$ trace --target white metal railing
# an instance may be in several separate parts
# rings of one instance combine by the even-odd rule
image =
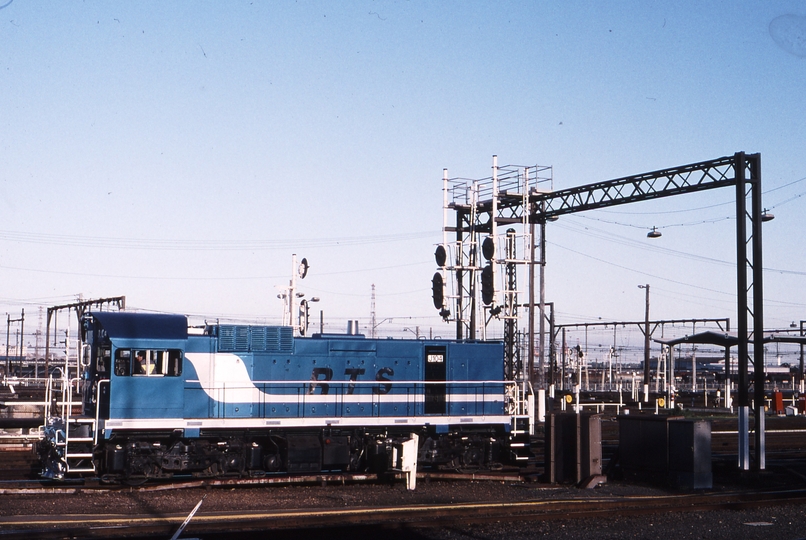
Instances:
[[[74,395],[80,391],[81,378],[54,378],[50,376],[45,391],[45,424],[42,429],[42,437],[48,439],[56,449],[60,457],[60,472],[55,473],[53,477],[59,477],[67,473],[94,472],[94,466],[92,462],[92,452],[85,448],[76,449],[71,443],[86,444],[90,443],[94,446],[98,440],[98,424],[100,408],[97,397],[101,395],[100,389],[103,384],[109,384],[109,381],[99,381],[96,390],[96,415],[92,418],[73,416]],[[60,395],[57,400],[54,395]]]
[[[447,406],[457,403],[475,404],[475,410],[469,410],[465,414],[479,415],[490,414],[526,414],[527,407],[526,400],[528,392],[518,389],[519,383],[512,381],[400,381],[388,380],[362,381],[327,380],[322,379],[298,381],[257,381],[246,383],[231,383],[212,386],[204,385],[199,389],[220,403],[219,416],[225,413],[227,404],[250,404],[260,406],[269,406],[280,403],[293,407],[295,411],[291,416],[311,416],[304,411],[307,406],[330,406],[347,407],[357,404],[370,406],[394,404],[404,407],[424,403],[432,395],[425,390],[429,387],[444,387],[444,398]],[[412,406],[407,413],[401,412],[403,416],[414,416],[415,412]],[[436,394],[435,399],[440,400],[443,394]]]

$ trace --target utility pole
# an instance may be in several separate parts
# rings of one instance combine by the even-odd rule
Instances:
[[[375,284],[373,283],[371,287],[371,303],[370,326],[370,337],[374,339],[376,336],[376,297]]]
[[[24,330],[24,309],[22,309],[20,318],[16,319],[11,319],[9,314],[7,314],[7,327],[6,350],[6,376],[10,375],[10,364],[9,351],[10,331],[10,327],[11,323],[19,322],[23,325],[22,327]],[[17,352],[20,358],[20,368],[22,363],[22,354],[19,353],[23,348],[17,349],[14,351]],[[24,336],[24,332],[20,332],[23,336]]]
[[[644,401],[647,402],[648,398],[650,379],[650,296],[650,284],[638,285],[638,287],[646,290],[645,311],[644,338],[644,373],[643,377],[644,393]]]
[[[10,316],[7,312],[7,326],[6,349],[6,376],[10,375],[9,347],[10,331],[10,325],[11,321]]]
[[[804,380],[804,345],[801,343],[799,347],[799,359],[798,380],[800,387],[803,390]],[[799,326],[799,335],[802,336],[806,335],[806,330],[804,326],[806,321],[800,319]],[[803,392],[801,389],[801,394]]]
[[[545,219],[541,219],[540,224],[540,252],[539,293],[539,326],[538,369],[538,388],[545,388],[544,370],[545,360],[545,340],[546,336],[545,331],[545,275],[546,257],[545,236],[546,226]]]
[[[19,353],[19,361],[21,368],[23,363],[24,355],[24,309],[21,309],[21,316],[19,320],[21,325],[20,330],[20,337],[18,353]],[[35,366],[35,378],[37,377],[36,368]]]
[[[535,383],[534,370],[534,364],[535,326],[535,225],[534,221],[530,219],[529,232],[529,252],[529,261],[528,278],[529,282],[528,293],[529,314],[528,321],[528,350],[527,375],[526,380],[530,383]],[[533,212],[530,209],[530,216]]]

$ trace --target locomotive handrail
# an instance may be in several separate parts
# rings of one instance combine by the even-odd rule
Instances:
[[[62,387],[63,397],[62,401],[64,405],[66,401],[66,410],[63,415],[67,420],[72,416],[73,402],[73,394],[72,389],[74,381],[78,384],[78,379],[69,379],[64,378],[63,381],[68,383]],[[66,400],[64,395],[64,394],[66,394]]]
[[[45,386],[44,409],[43,413],[45,421],[50,417],[50,407],[52,388],[52,375],[48,376],[48,381]]]
[[[62,417],[64,420],[64,426],[65,438],[64,442],[65,446],[65,453],[66,455],[70,437],[69,431],[70,419],[72,415],[72,380],[66,385],[62,384]],[[66,407],[65,406],[65,385],[68,388],[67,392]],[[63,382],[67,382],[63,377]]]
[[[95,422],[93,432],[93,444],[96,445],[98,444],[98,439],[100,422],[101,396],[101,385],[105,383],[105,384],[109,385],[110,382],[109,379],[102,379],[98,381],[96,388],[95,416]]]
[[[454,414],[481,416],[501,414],[513,414],[519,416],[530,416],[528,395],[520,382],[494,380],[430,381],[412,380],[398,381],[383,379],[379,381],[323,380],[310,380],[276,381],[225,382],[212,386],[206,385],[202,389],[218,403],[217,407],[237,406],[249,403],[261,407],[276,406],[294,408],[285,412],[299,418],[322,415],[321,411],[309,410],[309,407],[363,407],[369,407],[366,413],[373,416],[387,415],[379,408],[385,406],[401,407],[402,411],[395,410],[399,416],[416,416],[421,413],[416,408],[429,401],[428,386],[440,386],[445,389],[442,397],[447,407],[463,407],[452,411]],[[228,416],[227,408],[221,408],[216,415]],[[368,388],[377,389],[384,388],[381,392],[368,392]],[[362,391],[353,391],[360,386]]]
[[[356,381],[336,379],[327,380],[321,379],[317,380],[313,379],[308,379],[304,380],[257,380],[241,383],[234,383],[244,386],[248,384],[258,384],[296,385],[316,383],[335,384],[374,385],[383,384],[398,384],[439,385],[472,384],[493,384],[509,386],[516,386],[520,384],[518,381],[486,380],[456,380],[434,381],[412,380],[356,380]],[[189,380],[186,382],[200,382],[197,380]],[[230,382],[226,384],[234,384]]]

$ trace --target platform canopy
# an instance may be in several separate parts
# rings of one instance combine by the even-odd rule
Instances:
[[[765,333],[765,341],[773,342],[788,343],[793,343],[802,345],[806,345],[806,336],[784,334],[772,332],[770,333]]]
[[[735,333],[711,331],[707,331],[676,338],[664,339],[654,339],[655,342],[670,346],[674,346],[683,343],[708,344],[726,347],[731,347],[738,344],[738,337]]]
[[[738,336],[736,333],[712,331],[706,331],[689,335],[681,337],[669,339],[654,339],[655,342],[666,345],[675,346],[682,343],[707,344],[725,347],[731,347],[738,344]],[[764,334],[764,343],[776,342],[802,344],[806,344],[806,336],[798,336],[772,332]]]

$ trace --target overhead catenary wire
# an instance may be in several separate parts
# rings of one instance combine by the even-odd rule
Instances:
[[[585,226],[582,229],[568,226],[571,220],[566,220],[564,224],[556,223],[551,226],[555,228],[561,228],[573,232],[587,235],[597,239],[631,247],[637,247],[644,251],[651,251],[688,259],[711,263],[722,266],[731,267],[735,266],[735,261],[729,261],[692,253],[671,249],[658,244],[649,244],[646,242],[622,236]],[[773,272],[782,274],[806,276],[806,271],[793,270],[770,267],[764,267],[764,272]]]
[[[228,275],[224,276],[160,276],[154,275],[146,276],[115,274],[104,274],[84,272],[72,272],[60,270],[31,268],[0,265],[0,269],[50,274],[117,279],[190,281],[232,281],[255,280],[268,280],[285,279],[287,275],[235,276]],[[365,268],[328,272],[318,272],[318,275],[324,276],[346,274],[354,274],[358,273],[430,264],[426,260],[412,263],[378,267]]]
[[[698,290],[717,294],[727,298],[723,301],[730,299],[736,300],[736,291],[728,292],[701,286],[643,271],[582,252],[571,248],[565,245],[547,241],[547,245],[624,270],[654,279]],[[661,249],[657,251],[667,251],[677,255],[683,255],[721,265],[732,266],[729,262],[666,249]],[[800,303],[793,303],[774,299],[766,298],[765,302],[771,304],[794,307],[806,307]],[[765,272],[773,271],[784,273],[792,273],[798,275],[806,275],[806,272],[787,271],[765,268]],[[613,240],[609,237],[592,235],[598,238],[606,240]],[[625,245],[633,245],[633,241],[625,241]],[[702,297],[696,296],[702,306]],[[714,299],[710,302],[721,300]]]
[[[192,239],[148,239],[63,235],[18,231],[0,230],[0,240],[24,243],[110,249],[108,248],[152,250],[189,251],[256,251],[302,249],[307,248],[364,245],[436,238],[439,232],[427,231],[382,235],[304,239],[285,239],[271,240],[261,239],[236,241],[226,240]]]

